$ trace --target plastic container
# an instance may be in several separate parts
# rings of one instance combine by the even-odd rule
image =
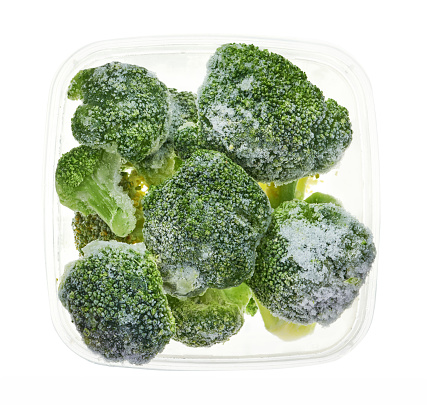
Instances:
[[[318,184],[311,186],[311,191],[320,191],[332,194],[342,201],[346,209],[371,229],[377,246],[379,242],[379,183],[377,143],[374,106],[370,84],[363,70],[349,55],[329,45],[291,40],[244,37],[156,37],[113,40],[88,45],[71,56],[58,71],[51,88],[47,121],[45,183],[45,246],[47,278],[52,319],[57,332],[66,345],[77,354],[90,361],[111,366],[136,367],[127,363],[108,363],[86,347],[57,297],[58,280],[61,276],[65,264],[79,257],[74,245],[71,225],[72,211],[60,205],[54,189],[54,176],[57,159],[77,144],[71,133],[70,120],[79,102],[67,100],[67,89],[71,79],[79,70],[117,61],[141,65],[154,72],[169,87],[196,92],[204,79],[206,62],[219,45],[231,42],[251,43],[283,55],[307,73],[308,79],[322,89],[326,98],[333,98],[349,110],[354,132],[354,138],[339,166],[320,178]],[[374,310],[378,255],[372,269],[353,306],[328,328],[317,325],[313,334],[292,342],[285,342],[265,330],[259,313],[253,318],[248,316],[241,331],[226,343],[207,348],[190,348],[173,341],[165,348],[164,352],[142,368],[178,370],[183,369],[209,370],[216,369],[246,369],[284,367],[319,363],[336,359],[346,353],[362,339],[370,325]]]

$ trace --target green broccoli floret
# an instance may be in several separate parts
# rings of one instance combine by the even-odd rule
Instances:
[[[171,138],[173,139],[179,127],[188,122],[198,123],[198,114],[196,102],[197,98],[197,95],[191,92],[183,91],[179,92],[175,89],[169,89],[172,98],[171,109],[171,123],[170,128]]]
[[[205,80],[198,93],[199,124],[189,124],[185,130],[180,129],[175,144],[179,156],[185,158],[196,149],[201,148],[221,151],[242,167],[258,182],[284,184],[309,175],[327,171],[339,160],[351,140],[352,132],[347,110],[332,100],[326,102],[321,91],[307,79],[306,73],[280,55],[260,49],[254,45],[238,44],[227,44],[219,47],[208,63]]]
[[[247,305],[245,309],[245,313],[253,317],[254,316],[255,316],[258,311],[258,306],[255,299],[252,296],[251,298]]]
[[[75,100],[82,99],[84,103],[77,108],[72,119],[72,131],[75,138],[79,143],[91,146],[101,146],[105,148],[115,150],[126,160],[138,167],[144,158],[159,149],[169,135],[170,115],[170,96],[167,87],[145,68],[138,66],[116,62],[112,62],[102,66],[80,71],[72,80],[68,90],[68,98]]]
[[[78,250],[80,255],[83,255],[83,248],[89,243],[95,240],[101,240],[105,241],[112,240],[131,244],[143,242],[142,229],[143,222],[142,203],[142,199],[145,194],[143,190],[143,180],[141,176],[137,174],[133,169],[130,173],[126,172],[121,172],[121,180],[119,184],[131,199],[135,208],[136,224],[135,229],[128,235],[124,237],[120,237],[114,234],[106,223],[96,214],[90,214],[86,216],[77,211],[72,221],[72,223],[75,245]]]
[[[294,200],[281,204],[274,212],[272,222],[266,234],[259,245],[255,271],[253,277],[247,281],[259,302],[275,316],[290,322],[306,325],[317,322],[323,325],[328,325],[337,319],[352,303],[358,294],[375,258],[376,252],[371,231],[342,208],[332,203],[310,204],[303,201]]]
[[[188,296],[200,295],[208,288],[222,289],[239,285],[253,273],[256,254],[255,249],[269,224],[272,211],[267,197],[257,183],[245,173],[245,171],[220,152],[200,150],[194,153],[169,180],[150,188],[143,200],[144,224],[143,229],[144,241],[156,256],[159,268],[164,280],[164,286],[169,295]]]
[[[88,146],[81,145],[62,155],[58,162],[56,172],[56,190],[61,204],[84,215],[97,214],[105,221],[113,232],[118,236],[124,237],[134,230],[136,225],[135,208],[131,199],[123,190],[119,183],[121,179],[120,172],[121,160],[119,155],[100,149],[95,149]]]
[[[145,364],[163,350],[175,332],[174,320],[162,289],[162,280],[153,257],[143,244],[130,245],[112,241],[108,242],[94,241],[84,248],[84,257],[67,265],[59,287],[59,299],[70,314],[73,321],[85,344],[93,351],[101,355],[108,361],[127,361],[132,364]]]
[[[223,290],[215,289],[208,289],[202,296],[190,298],[182,300],[174,297],[168,296],[168,301],[175,319],[176,325],[176,333],[173,339],[191,347],[209,347],[215,344],[228,341],[230,337],[238,333],[244,323],[244,314],[248,304],[252,296],[252,292],[244,283],[239,286]]]

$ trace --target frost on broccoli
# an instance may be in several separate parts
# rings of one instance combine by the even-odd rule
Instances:
[[[95,240],[101,240],[105,241],[112,240],[131,244],[143,242],[142,231],[143,220],[142,205],[142,199],[145,194],[143,190],[143,180],[141,176],[137,174],[133,168],[130,172],[125,171],[121,172],[121,179],[119,184],[131,199],[135,208],[136,225],[134,230],[125,237],[120,237],[113,233],[107,223],[100,218],[98,214],[90,214],[86,216],[77,211],[72,221],[72,225],[75,245],[80,255],[83,255],[83,248],[89,243]]]
[[[219,152],[201,150],[194,153],[171,178],[160,185],[150,188],[143,200],[144,224],[143,229],[144,241],[156,256],[159,268],[164,280],[164,287],[169,294],[177,296],[189,296],[200,295],[208,288],[222,289],[239,285],[253,273],[256,254],[255,250],[271,219],[271,208],[267,197],[257,183],[245,173],[245,171]]]
[[[317,322],[322,325],[328,325],[333,322],[352,304],[364,282],[374,260],[376,252],[371,232],[341,207],[333,203],[310,204],[303,201],[293,200],[282,204],[275,210],[270,227],[259,245],[255,271],[253,277],[247,282],[262,305],[268,309],[274,316],[290,322],[306,325]]]
[[[239,286],[223,290],[215,289],[209,289],[201,296],[181,300],[174,297],[168,296],[168,301],[175,319],[176,325],[176,333],[173,339],[191,347],[209,347],[215,344],[227,342],[231,337],[239,332],[244,323],[244,316],[247,307],[251,299],[252,292],[244,283]]]
[[[180,92],[175,89],[169,89],[170,94],[172,99],[171,106],[171,123],[170,127],[171,139],[175,138],[175,135],[179,127],[183,125],[188,122],[197,123],[198,119],[197,104],[196,106],[197,95],[191,92],[183,91]]]
[[[145,157],[156,152],[169,136],[170,106],[170,96],[167,87],[145,68],[133,65],[116,62],[112,62],[105,65],[80,71],[71,81],[68,91],[68,98],[75,100],[82,99],[83,103],[76,110],[72,120],[72,131],[75,138],[79,143],[91,146],[100,146],[111,150],[115,150],[125,159],[137,167]]]
[[[162,289],[162,280],[153,257],[143,244],[130,245],[113,241],[107,242],[97,241],[91,243],[84,248],[84,257],[67,265],[59,287],[59,298],[71,316],[72,320],[86,345],[93,351],[101,355],[108,361],[127,361],[132,364],[145,364],[162,351],[175,332],[174,320]]]
[[[80,212],[85,215],[96,214],[106,222],[114,234],[123,237],[133,231],[136,225],[135,207],[130,197],[123,190],[119,183],[121,179],[120,173],[121,159],[119,155],[100,149],[95,149],[85,145],[81,145],[62,155],[58,162],[56,172],[56,190],[61,204],[75,211]]]
[[[260,49],[254,45],[238,44],[227,44],[219,47],[208,63],[205,80],[198,93],[199,123],[191,125],[183,131],[179,131],[176,143],[178,155],[185,158],[196,149],[201,148],[221,151],[242,167],[258,182],[284,184],[309,175],[327,171],[338,161],[351,140],[352,132],[347,110],[332,100],[325,101],[322,92],[308,80],[306,75],[302,70],[280,55]]]

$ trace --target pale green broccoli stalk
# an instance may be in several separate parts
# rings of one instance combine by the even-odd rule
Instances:
[[[196,149],[201,148],[221,151],[246,170],[248,174],[258,181],[266,184],[273,182],[277,185],[288,183],[303,177],[327,171],[338,162],[351,140],[352,134],[348,111],[332,100],[326,102],[322,93],[316,86],[309,82],[305,73],[282,56],[259,48],[253,45],[239,44],[227,44],[219,47],[207,64],[207,72],[204,82],[198,92],[198,100],[199,122],[179,133],[174,143],[179,157],[185,158]]]
[[[80,71],[71,81],[68,91],[68,97],[74,100],[83,99],[83,104],[78,106],[72,119],[72,131],[75,138],[79,143],[91,146],[99,146],[111,150],[115,150],[127,161],[138,167],[144,158],[158,150],[169,136],[170,114],[170,96],[167,87],[156,78],[154,74],[142,67],[118,62],[113,62],[105,65]]]
[[[119,155],[100,149],[95,149],[88,146],[81,145],[62,155],[58,162],[56,170],[56,190],[61,204],[75,211],[80,212],[85,215],[96,214],[106,222],[110,228],[117,236],[124,237],[133,231],[136,225],[135,208],[131,199],[123,190],[119,183],[121,179],[120,173],[121,159]]]
[[[305,199],[306,202],[311,204],[316,203],[314,204],[325,203],[331,203],[342,207],[343,206],[341,202],[341,201],[330,195],[318,192],[315,192]]]
[[[244,323],[244,314],[252,296],[252,292],[244,283],[239,286],[223,290],[215,289],[208,289],[202,296],[181,300],[174,297],[168,296],[168,301],[172,311],[176,324],[176,333],[173,339],[191,347],[209,347],[215,344],[227,342],[231,337],[239,332]]]
[[[135,208],[136,225],[134,230],[125,237],[120,237],[113,233],[108,225],[96,214],[90,214],[86,216],[77,211],[72,221],[72,225],[75,245],[80,255],[83,255],[83,248],[89,243],[95,240],[101,240],[105,241],[112,240],[131,244],[143,242],[142,227],[144,220],[142,210],[142,199],[145,194],[143,190],[143,180],[141,176],[137,174],[133,168],[130,172],[121,172],[121,180],[119,184],[131,199]]]
[[[273,316],[270,311],[258,302],[257,304],[264,323],[264,325],[267,331],[284,341],[292,341],[297,340],[313,333],[315,329],[316,323],[314,323],[307,325],[303,325],[290,322],[277,317]]]
[[[143,200],[144,224],[143,229],[144,241],[156,256],[159,268],[164,280],[164,286],[168,294],[178,296],[193,296],[202,294],[208,287],[222,289],[239,285],[253,273],[256,254],[255,250],[271,219],[271,208],[267,197],[257,183],[245,173],[243,169],[219,152],[201,150],[194,153],[192,157],[186,160],[172,178],[157,186],[151,186]]]
[[[145,364],[162,351],[175,332],[174,320],[162,289],[162,280],[153,257],[143,244],[130,245],[113,241],[108,242],[94,241],[84,248],[84,257],[67,265],[59,287],[59,299],[70,314],[73,322],[87,347],[109,361],[117,362],[126,361],[132,364]]]
[[[293,200],[284,203],[275,209],[270,227],[257,249],[258,253],[254,275],[247,281],[259,302],[270,311],[272,315],[290,322],[306,325],[317,322],[325,326],[333,322],[352,304],[365,280],[375,258],[376,252],[370,230],[338,205],[332,203],[310,204],[303,201]]]

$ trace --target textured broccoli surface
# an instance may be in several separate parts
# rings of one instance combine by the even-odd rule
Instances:
[[[200,295],[208,288],[217,288],[221,289],[239,285],[253,273],[256,254],[255,250],[271,219],[271,208],[267,197],[257,183],[245,173],[245,171],[220,152],[200,150],[194,153],[171,178],[160,185],[150,188],[143,200],[144,224],[143,229],[144,241],[156,256],[159,268],[164,280],[164,287],[169,294],[177,296],[189,296]]]
[[[119,155],[100,149],[95,149],[85,145],[81,145],[62,155],[58,162],[56,172],[56,190],[61,204],[75,211],[81,212],[85,215],[96,214],[106,222],[110,228],[117,236],[124,237],[134,230],[137,220],[135,214],[135,208],[132,200],[119,184],[121,180],[120,170],[121,166],[121,159]]]
[[[171,138],[173,139],[179,127],[188,122],[198,123],[198,114],[196,102],[197,98],[197,95],[191,92],[184,91],[180,92],[175,89],[169,89],[170,94],[172,99],[171,106],[171,123],[170,128]]]
[[[101,355],[108,361],[127,361],[133,364],[145,364],[162,351],[175,332],[174,320],[162,289],[162,280],[153,257],[143,244],[130,245],[113,241],[107,242],[97,241],[91,243],[84,248],[84,257],[67,265],[59,287],[59,298],[71,316],[72,320],[86,345],[93,351]]]
[[[201,148],[221,151],[242,167],[258,182],[284,184],[309,175],[327,171],[339,160],[351,140],[352,132],[347,110],[332,100],[326,102],[321,91],[307,79],[306,73],[280,55],[260,49],[254,45],[238,44],[227,44],[219,47],[208,63],[206,79],[198,91],[199,124],[190,124],[184,131],[180,129],[175,145],[180,157],[185,158],[196,149]]]
[[[191,347],[209,347],[215,344],[228,341],[230,337],[238,333],[244,323],[244,314],[252,296],[252,292],[244,283],[239,286],[223,290],[215,289],[208,289],[202,296],[190,298],[182,300],[174,297],[168,296],[168,301],[175,319],[176,325],[176,333],[173,339]]]
[[[75,245],[81,256],[84,254],[83,249],[86,245],[95,240],[101,240],[105,241],[112,240],[131,244],[143,242],[142,229],[143,222],[142,199],[145,194],[143,190],[144,183],[142,178],[132,167],[129,173],[125,171],[121,172],[121,179],[119,184],[123,190],[131,199],[135,208],[136,225],[134,230],[125,237],[120,237],[113,233],[107,223],[100,218],[98,214],[90,214],[86,216],[77,211],[72,221],[72,225]]]
[[[116,62],[112,62],[102,66],[81,71],[72,79],[68,91],[68,98],[75,100],[82,99],[83,103],[76,110],[72,120],[72,131],[75,138],[79,143],[92,146],[101,146],[105,148],[115,150],[126,160],[138,167],[142,160],[147,156],[155,152],[165,141],[169,135],[170,115],[170,96],[167,87],[145,68],[133,65]]]
[[[293,200],[282,204],[275,210],[271,224],[265,236],[257,249],[258,253],[254,275],[247,283],[252,289],[257,299],[275,316],[290,322],[306,325],[316,322],[326,326],[337,319],[353,302],[366,278],[376,254],[371,231],[348,213],[343,208],[332,203],[312,204],[303,201]]]

